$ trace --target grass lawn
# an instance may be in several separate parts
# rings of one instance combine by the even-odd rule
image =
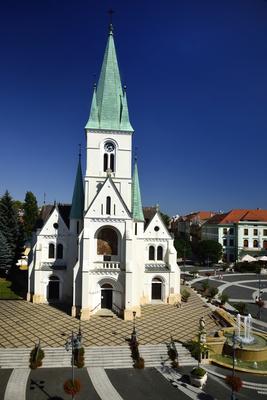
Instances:
[[[20,299],[22,298],[12,291],[10,287],[12,283],[9,281],[3,278],[0,278],[0,299]]]
[[[265,361],[258,361],[257,364],[257,368],[255,368],[254,363],[255,362],[237,360],[236,366],[242,368],[250,369],[256,371],[254,370],[266,371],[267,373],[267,360]],[[230,367],[232,367],[232,357],[228,356],[220,355],[213,355],[212,359],[217,360],[226,364],[229,364]]]

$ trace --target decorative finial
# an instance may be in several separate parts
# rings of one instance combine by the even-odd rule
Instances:
[[[113,18],[114,10],[110,9],[109,10],[108,12],[110,20],[109,29],[109,34],[113,34],[113,26],[112,21],[113,23]]]
[[[94,88],[95,91],[97,87],[96,81],[93,86]]]
[[[126,92],[127,86],[125,84],[123,87],[124,92]]]
[[[46,193],[44,192],[43,204],[45,205],[46,203]]]
[[[156,211],[159,212],[160,208],[159,204],[157,202],[156,207]]]
[[[81,144],[79,144],[79,160],[81,160]]]
[[[106,171],[107,175],[107,177],[110,177],[112,172],[112,171],[109,167]]]

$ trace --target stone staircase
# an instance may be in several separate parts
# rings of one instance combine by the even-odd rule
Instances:
[[[86,367],[121,368],[132,368],[133,362],[130,349],[128,345],[123,346],[109,346],[93,347],[93,346],[85,348],[85,354],[84,358]],[[0,348],[0,368],[27,368],[29,365],[29,358],[31,349],[27,348]],[[140,355],[145,359],[145,367],[157,367],[163,364],[170,365],[170,361],[167,354],[167,348],[166,344],[157,344],[153,345],[140,345],[139,347]],[[60,348],[43,348],[45,355],[43,362],[43,368],[64,367],[71,367],[71,351],[67,351],[62,347]],[[197,364],[196,360],[192,358],[188,350],[183,347],[181,343],[175,343],[177,348],[179,365],[182,366]]]
[[[169,360],[167,352],[168,352],[167,345],[165,344],[157,344],[155,345],[140,345],[139,348],[140,356],[144,358],[145,362],[145,367],[157,367],[163,364],[167,366],[171,366],[171,361]],[[197,361],[192,357],[190,353],[181,343],[175,342],[176,349],[178,353],[178,360],[179,366],[197,365]]]

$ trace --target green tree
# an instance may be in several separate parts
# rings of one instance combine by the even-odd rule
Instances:
[[[6,270],[10,268],[12,262],[12,258],[10,248],[6,239],[2,232],[0,230],[0,270]]]
[[[186,257],[187,258],[192,256],[192,251],[191,244],[190,242],[183,239],[175,239],[174,241],[174,245],[177,252],[177,256],[178,258],[182,258]]]
[[[35,196],[31,191],[27,191],[25,196],[24,209],[24,225],[25,235],[27,239],[31,238],[38,216],[38,208],[37,201]]]
[[[15,264],[17,260],[17,246],[19,235],[19,228],[18,217],[16,211],[14,207],[12,198],[7,190],[0,200],[0,230],[6,241],[6,245],[11,255],[12,260],[11,264]]]
[[[162,219],[167,229],[169,229],[169,227],[170,217],[166,214],[162,212],[160,212],[161,216]]]
[[[195,250],[195,254],[200,262],[204,263],[207,262],[216,263],[221,259],[222,255],[222,248],[221,244],[213,240],[202,240],[196,245]]]

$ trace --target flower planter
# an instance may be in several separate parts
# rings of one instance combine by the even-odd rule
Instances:
[[[207,371],[203,376],[199,376],[193,373],[194,369],[190,374],[190,383],[194,386],[201,388],[206,384],[208,373],[207,375]]]

